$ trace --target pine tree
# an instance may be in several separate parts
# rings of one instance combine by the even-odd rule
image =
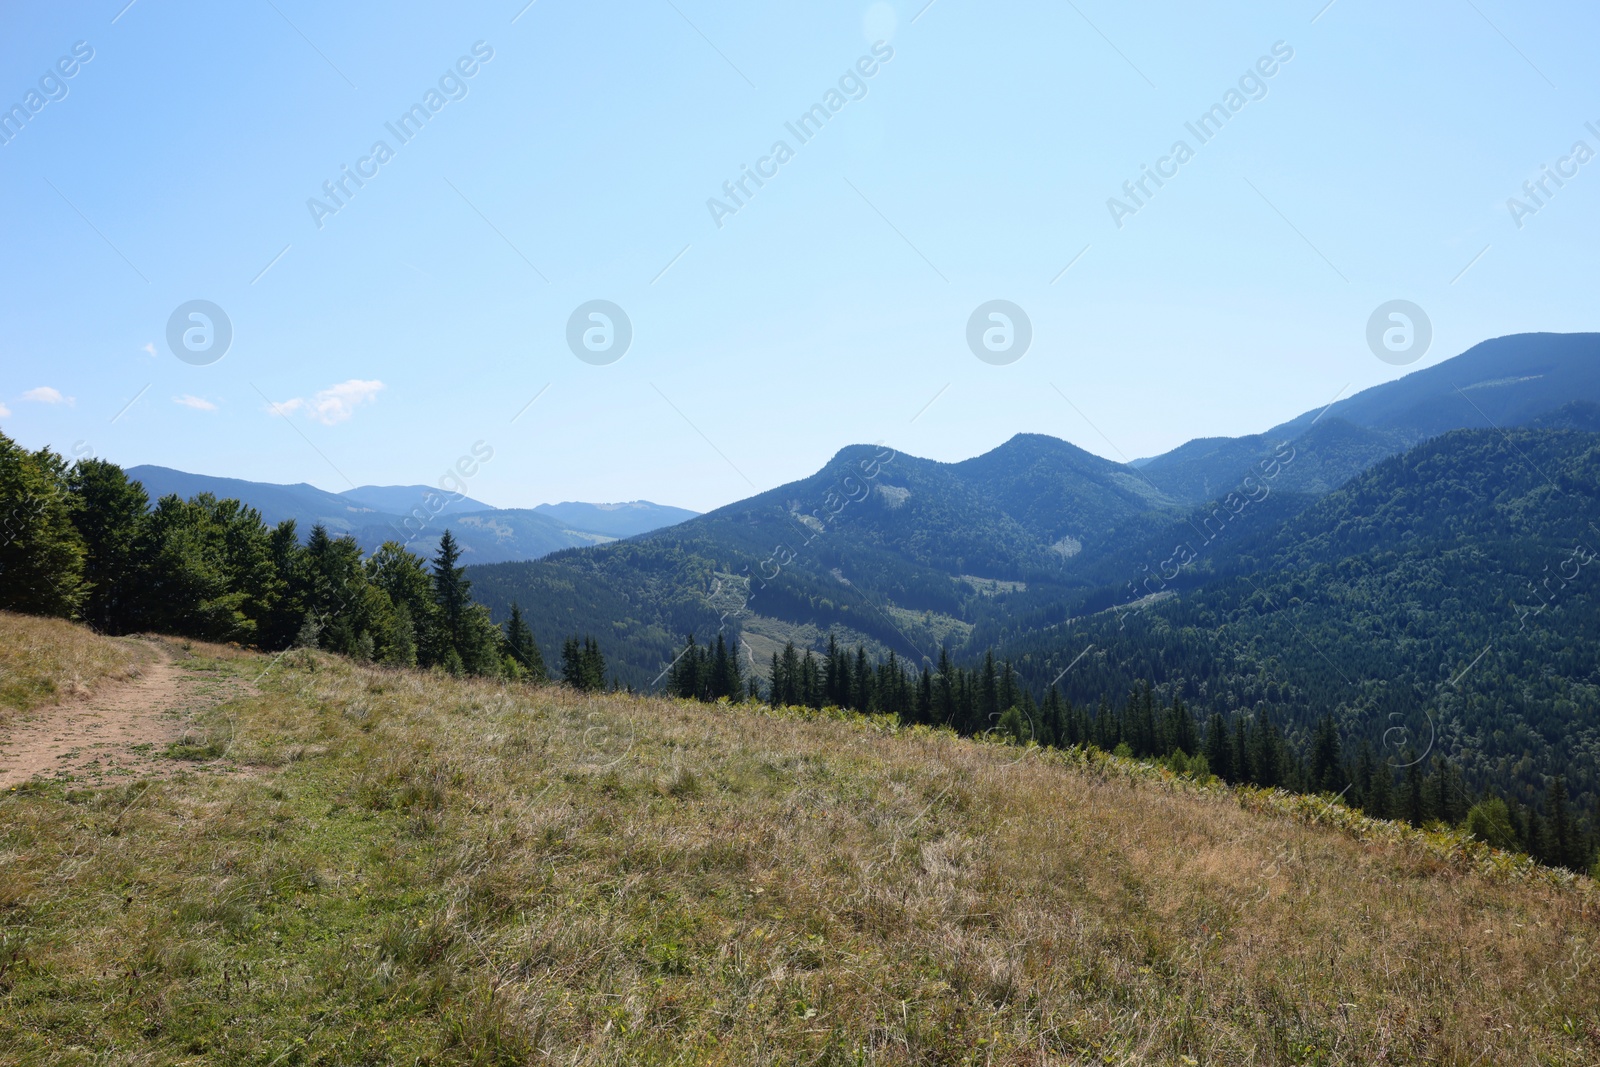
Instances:
[[[1421,758],[1409,747],[1404,755],[1407,761],[1406,768],[1405,818],[1414,827],[1421,827],[1430,818],[1422,772],[1419,767]]]
[[[1379,762],[1374,766],[1372,786],[1363,803],[1363,810],[1372,818],[1387,819],[1394,818],[1396,814],[1392,770],[1387,762]]]
[[[1568,808],[1568,796],[1563,777],[1558,775],[1551,783],[1547,797],[1545,822],[1547,827],[1546,858],[1549,863],[1579,870],[1581,863],[1577,847],[1578,841]]]
[[[937,725],[959,728],[960,724],[957,717],[957,707],[954,672],[947,648],[941,647],[937,670],[937,680],[934,704],[934,718]]]
[[[1319,722],[1313,742],[1307,783],[1311,792],[1341,793],[1345,785],[1338,733],[1331,716],[1325,714]]]
[[[541,684],[547,681],[547,671],[541,654],[532,632],[525,621],[518,603],[513,599],[511,612],[505,628],[506,644],[511,657],[530,683]]]
[[[1208,720],[1204,750],[1210,772],[1225,781],[1232,782],[1236,781],[1232,758],[1232,749],[1228,732],[1224,719],[1220,713],[1214,712]]]
[[[465,568],[459,565],[460,551],[457,542],[447,528],[441,536],[437,552],[432,562],[434,601],[438,608],[441,645],[460,654],[466,636],[464,620],[470,599],[470,582],[465,576]]]

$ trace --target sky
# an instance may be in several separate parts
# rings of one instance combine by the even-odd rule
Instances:
[[[0,430],[30,448],[340,491],[361,484],[432,484],[474,454],[468,495],[501,506],[642,499],[706,510],[812,473],[845,444],[877,441],[915,455],[956,462],[1029,431],[1053,435],[1116,461],[1157,454],[1196,437],[1252,433],[1511,332],[1595,330],[1600,263],[1600,71],[1591,60],[1600,14],[1591,4],[1461,0],[1130,4],[655,0],[346,4],[98,0],[0,9],[0,320]]]

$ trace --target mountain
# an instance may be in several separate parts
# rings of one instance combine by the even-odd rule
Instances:
[[[535,559],[566,548],[602,544],[630,534],[611,532],[622,528],[643,532],[694,514],[681,509],[641,502],[625,505],[565,504],[553,506],[579,518],[589,514],[601,521],[595,527],[546,511],[550,504],[532,509],[499,509],[465,496],[455,497],[428,486],[363,486],[337,495],[304,483],[285,485],[195,474],[145,464],[127,470],[129,478],[141,482],[152,501],[173,493],[187,499],[203,492],[240,501],[258,511],[269,525],[293,519],[303,540],[319,522],[335,535],[350,535],[368,553],[389,539],[399,541],[418,554],[431,555],[446,527],[457,537],[465,562],[482,564]]]
[[[495,510],[493,506],[462,495],[447,494],[436,488],[424,485],[406,486],[364,486],[342,492],[337,495],[362,507],[389,514],[408,515],[420,507],[426,507],[440,515],[453,515]]]
[[[1138,582],[1118,588],[1109,605],[1001,642],[1001,651],[1032,686],[1058,685],[1074,701],[1093,701],[1145,681],[1183,695],[1197,715],[1251,711],[1272,716],[1293,739],[1305,740],[1324,714],[1332,715],[1350,747],[1364,741],[1395,765],[1443,754],[1462,770],[1471,789],[1493,788],[1528,804],[1541,799],[1555,775],[1563,775],[1575,805],[1586,811],[1600,800],[1600,434],[1566,430],[1453,430],[1383,463],[1277,521],[1239,527],[1233,555],[1208,559],[1200,534],[1175,530],[1175,539],[1205,566],[1167,566],[1171,541],[1156,555],[1124,561]]]
[[[537,505],[533,510],[575,529],[594,532],[620,539],[645,533],[696,517],[699,513],[685,509],[640,500],[621,503],[598,504],[577,502]]]
[[[1600,335],[1534,334],[1488,341],[1453,359],[1248,437],[1194,441],[1136,466],[1111,462],[1050,437],[1025,433],[969,461],[946,464],[857,445],[842,450],[817,474],[620,545],[558,553],[537,562],[473,568],[476,595],[501,619],[518,602],[546,647],[576,632],[599,635],[622,682],[649,686],[692,631],[705,639],[720,631],[741,641],[747,660],[762,666],[787,641],[818,648],[830,630],[880,656],[891,650],[916,662],[934,658],[942,645],[963,656],[981,651],[1175,585],[1195,586],[1237,569],[1240,554],[1361,473],[1445,430],[1526,423],[1581,429],[1600,423]],[[1193,558],[1174,559],[1174,545],[1196,541]]]
[[[305,483],[283,485],[188,473],[160,466],[140,465],[127,469],[128,477],[141,483],[152,503],[164,496],[175,495],[187,499],[201,493],[210,493],[220,499],[237,499],[260,512],[269,526],[285,520],[293,520],[306,531],[319,521],[335,534],[350,533],[372,521],[377,512],[352,500]]]
[[[1340,420],[1347,428],[1335,448],[1313,454],[1313,463],[1303,463],[1282,488],[1324,493],[1383,459],[1435,435],[1457,429],[1520,427],[1566,407],[1569,429],[1595,428],[1600,394],[1600,334],[1517,334],[1486,341],[1449,360],[1301,415],[1261,434],[1243,437],[1195,439],[1165,454],[1140,461],[1138,470],[1163,492],[1193,505],[1222,496],[1251,464],[1284,440],[1294,440],[1327,419]]]
[[[1130,538],[1146,537],[1168,525],[1179,509],[1122,466],[1050,437],[1021,434],[986,455],[951,465],[869,446],[845,447],[816,474],[681,523],[619,544],[553,555],[541,561],[471,569],[475,596],[502,619],[514,601],[523,607],[541,643],[556,645],[573,632],[601,634],[622,681],[648,686],[691,631],[705,636],[723,628],[743,642],[747,657],[762,663],[787,640],[813,645],[830,628],[881,653],[893,649],[916,660],[935,655],[941,643],[961,644],[984,604],[1037,583],[1058,586]]]

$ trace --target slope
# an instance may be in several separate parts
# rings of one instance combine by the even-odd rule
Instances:
[[[261,695],[233,700],[205,720],[249,774],[191,775],[106,789],[37,784],[0,796],[0,897],[9,930],[0,953],[0,1060],[23,1063],[78,1059],[160,1063],[701,1063],[714,1065],[1116,1062],[1293,1064],[1592,1062],[1600,1052],[1594,884],[1532,870],[1477,846],[1357,820],[1337,804],[1200,788],[1114,760],[1052,756],[863,721],[536,690],[361,667],[321,654],[294,654],[265,674]],[[219,675],[259,675],[265,658],[216,658]]]
[[[520,603],[542,644],[556,646],[573,632],[600,635],[622,682],[649,686],[692,631],[707,640],[718,632],[764,652],[794,633],[813,639],[830,627],[883,653],[892,650],[915,661],[936,657],[939,644],[964,630],[1003,593],[1037,583],[1070,583],[1089,560],[1114,549],[1121,537],[1160,530],[1172,514],[1172,506],[1126,469],[1055,439],[1023,434],[985,455],[961,464],[945,464],[866,445],[845,447],[816,474],[621,545],[555,555],[534,563],[472,568],[473,593],[500,619]]]
[[[1335,418],[1350,427],[1336,449],[1306,448],[1323,475],[1315,481],[1302,481],[1312,466],[1306,463],[1283,487],[1304,492],[1327,492],[1375,463],[1435,435],[1456,429],[1523,426],[1570,404],[1600,404],[1600,334],[1514,334],[1486,341],[1455,357],[1289,420],[1257,436],[1199,439],[1142,462],[1139,470],[1164,492],[1193,505],[1215,499],[1282,441],[1295,441],[1321,421]],[[1592,409],[1583,428],[1594,429]]]
[[[1058,684],[1077,701],[1092,701],[1147,679],[1185,694],[1199,714],[1269,714],[1303,740],[1323,713],[1334,714],[1349,746],[1365,741],[1398,766],[1420,757],[1446,756],[1463,769],[1471,787],[1497,789],[1526,804],[1540,800],[1554,775],[1564,775],[1575,804],[1587,811],[1600,799],[1600,439],[1600,434],[1545,430],[1480,430],[1447,433],[1372,470],[1316,502],[1299,501],[1275,522],[1238,525],[1232,554],[1207,556],[1199,533],[1178,531],[1197,562],[1167,567],[1169,548],[1147,561],[1155,578],[1115,592],[1108,607],[1011,640],[1005,650],[1041,691],[1068,665]],[[1165,595],[1159,603],[1135,599],[1144,593]]]

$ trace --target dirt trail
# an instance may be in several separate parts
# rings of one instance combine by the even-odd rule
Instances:
[[[142,667],[139,677],[111,684],[87,697],[35,708],[0,730],[0,788],[7,788],[36,777],[83,780],[95,784],[107,784],[108,779],[165,776],[187,765],[164,756],[168,744],[181,738],[193,712],[218,702],[208,686],[176,663],[171,652],[158,641],[142,641],[155,657]]]

